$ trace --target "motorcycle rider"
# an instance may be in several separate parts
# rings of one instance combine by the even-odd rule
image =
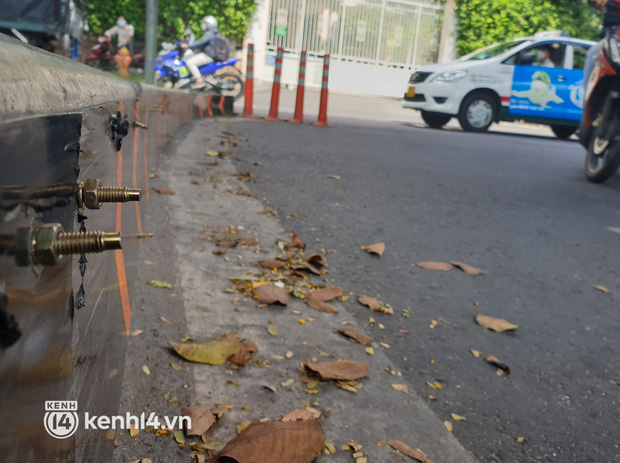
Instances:
[[[204,81],[199,69],[199,67],[212,63],[214,60],[212,56],[214,51],[215,41],[215,37],[219,35],[218,22],[216,18],[212,16],[205,16],[201,23],[201,28],[204,32],[203,37],[191,44],[183,44],[182,48],[189,48],[196,52],[184,61],[190,71],[195,79],[198,87],[204,86]]]
[[[128,24],[126,20],[123,16],[119,16],[117,22],[115,26],[105,31],[104,34],[107,37],[111,39],[112,35],[117,35],[117,45],[118,51],[125,46],[133,55],[133,46],[134,28],[132,25]]]

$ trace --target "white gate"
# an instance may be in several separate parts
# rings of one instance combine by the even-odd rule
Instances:
[[[333,90],[394,96],[401,96],[409,75],[416,67],[437,62],[441,40],[443,8],[438,3],[412,0],[264,0],[259,5],[254,27],[250,29],[250,38],[257,46],[261,41],[264,46],[258,48],[257,59],[264,59],[264,66],[258,66],[258,77],[268,81],[272,79],[277,47],[285,48],[282,83],[295,85],[297,76],[299,52],[305,49],[308,53],[308,61],[306,85],[320,87],[322,55],[328,53],[332,56],[329,87]]]

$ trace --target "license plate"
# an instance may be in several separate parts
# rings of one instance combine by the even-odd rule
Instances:
[[[407,97],[411,98],[415,97],[415,87],[409,87],[407,92],[406,95]]]

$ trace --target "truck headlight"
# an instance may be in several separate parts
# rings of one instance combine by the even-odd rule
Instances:
[[[439,83],[452,83],[461,80],[467,76],[469,72],[460,70],[462,71],[455,71],[445,72],[438,74],[431,78],[428,82]]]

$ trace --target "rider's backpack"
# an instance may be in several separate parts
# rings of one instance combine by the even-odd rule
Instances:
[[[214,40],[215,41],[214,48],[213,59],[216,61],[224,61],[230,58],[230,43],[228,39],[219,33]]]

